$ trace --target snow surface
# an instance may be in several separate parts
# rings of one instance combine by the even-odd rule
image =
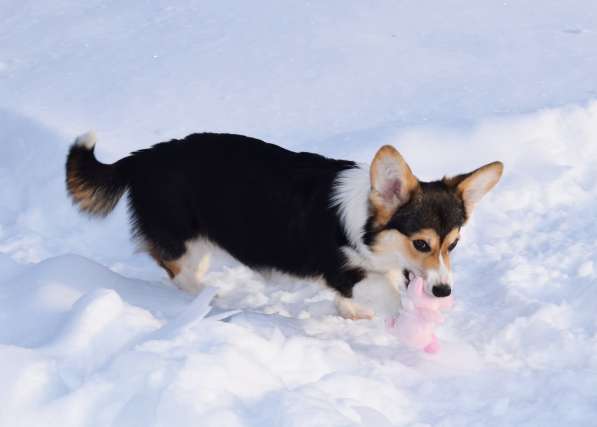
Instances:
[[[597,223],[597,54],[597,3],[590,1],[352,1],[300,2],[252,1],[56,1],[48,2],[0,0],[0,403],[0,426],[197,426],[344,426],[593,425],[597,417]],[[440,330],[444,350],[434,357],[403,348],[376,320],[355,322],[336,316],[332,293],[316,284],[278,276],[265,277],[221,256],[206,280],[219,294],[203,293],[196,300],[174,288],[146,255],[138,254],[129,239],[124,205],[105,221],[92,221],[78,214],[65,196],[63,166],[66,149],[75,136],[91,128],[99,132],[98,157],[110,162],[137,148],[196,130],[243,132],[289,147],[367,162],[380,144],[395,144],[422,180],[462,172],[497,159],[506,162],[506,175],[493,193],[482,202],[454,255],[456,306]]]

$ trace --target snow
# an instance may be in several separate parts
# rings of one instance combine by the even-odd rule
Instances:
[[[57,419],[64,426],[196,426],[335,426],[590,425],[597,416],[597,271],[597,94],[597,5],[589,1],[476,2],[469,0],[364,3],[355,1],[299,2],[114,2],[41,2],[4,0],[0,2],[0,352],[0,426],[40,426]],[[206,281],[210,288],[195,299],[177,290],[146,255],[136,253],[130,240],[124,203],[105,221],[93,221],[79,214],[65,196],[63,168],[66,151],[74,137],[90,129],[98,131],[97,157],[109,162],[152,143],[202,130],[241,132],[289,147],[368,162],[381,144],[394,144],[422,180],[468,171],[490,161],[502,160],[507,168],[500,184],[478,207],[453,257],[456,305],[439,330],[443,351],[432,356],[405,348],[383,328],[382,320],[353,322],[336,316],[332,294],[319,284],[275,274],[263,276],[218,253]]]

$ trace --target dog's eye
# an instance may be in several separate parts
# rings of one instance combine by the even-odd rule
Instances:
[[[422,240],[414,240],[413,242],[414,248],[421,252],[429,252],[431,249],[429,245],[426,241]]]
[[[448,250],[449,251],[451,251],[456,247],[459,240],[460,239],[456,239],[454,242],[449,245]]]

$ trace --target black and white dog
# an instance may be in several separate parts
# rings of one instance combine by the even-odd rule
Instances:
[[[259,140],[239,135],[203,133],[163,143],[135,152],[111,165],[99,163],[94,156],[95,139],[92,133],[79,137],[69,150],[66,166],[66,183],[69,194],[82,211],[99,217],[109,214],[127,189],[133,233],[142,246],[181,288],[191,292],[198,291],[201,276],[207,269],[208,257],[195,255],[212,247],[221,248],[246,265],[258,270],[271,269],[306,278],[320,278],[338,293],[338,307],[341,315],[355,319],[372,317],[372,310],[352,302],[353,288],[372,274],[398,274],[408,284],[415,274],[426,279],[429,294],[441,298],[451,294],[450,252],[458,242],[459,232],[477,203],[499,180],[504,166],[499,162],[490,163],[472,172],[431,182],[419,181],[396,149],[386,145],[378,150],[369,167],[351,161],[331,159],[312,153],[296,153]]]

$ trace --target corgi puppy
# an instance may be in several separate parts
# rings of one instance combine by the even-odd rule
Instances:
[[[369,166],[346,160],[331,159],[314,153],[294,152],[254,138],[230,134],[200,133],[158,144],[136,152],[112,164],[102,164],[94,156],[95,138],[92,133],[80,136],[71,147],[66,162],[66,188],[74,203],[85,213],[101,217],[110,213],[127,191],[132,232],[140,247],[150,255],[179,287],[192,293],[200,290],[201,276],[208,270],[209,252],[216,248],[222,249],[244,264],[257,270],[274,270],[304,278],[320,279],[337,293],[339,314],[353,319],[373,317],[372,311],[353,302],[353,288],[373,274],[399,274],[405,285],[418,276],[425,278],[427,294],[440,298],[450,295],[453,284],[449,255],[459,242],[459,233],[481,198],[494,187],[502,175],[503,165],[499,162],[490,163],[471,172],[430,182],[419,181],[395,147],[385,145],[378,150]]]

